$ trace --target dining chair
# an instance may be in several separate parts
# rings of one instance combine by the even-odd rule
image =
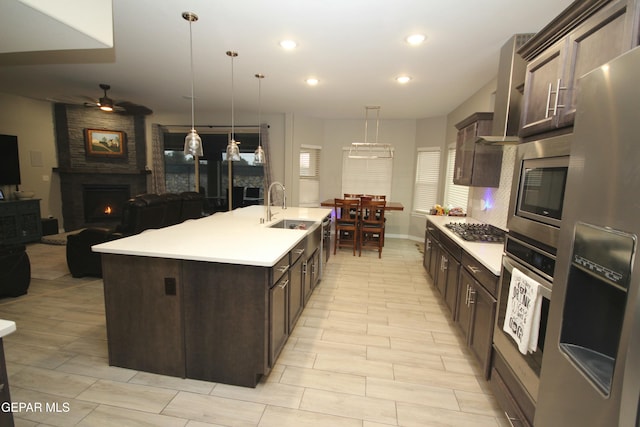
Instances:
[[[358,237],[358,226],[359,218],[357,212],[358,212],[360,201],[359,199],[341,199],[337,198],[333,200],[336,218],[335,227],[334,254],[335,255],[338,247],[351,247],[355,257],[357,247]],[[351,215],[352,211],[357,213],[355,215]]]
[[[386,201],[382,200],[366,200],[361,202],[360,210],[359,233],[359,256],[361,256],[362,248],[372,248],[377,249],[379,258],[381,258],[382,248],[384,244],[385,221],[384,214]]]
[[[350,193],[344,193],[344,199],[360,199],[362,196],[362,194]],[[355,218],[357,215],[358,214],[356,210],[352,210],[354,211],[350,211],[350,216],[351,214],[352,218]]]

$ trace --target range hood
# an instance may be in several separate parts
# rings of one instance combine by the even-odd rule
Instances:
[[[518,136],[522,99],[522,91],[524,84],[527,63],[516,51],[535,34],[529,33],[525,34],[514,34],[503,46],[500,53],[492,128],[491,135],[478,135],[476,142],[487,144],[512,144],[521,142]]]

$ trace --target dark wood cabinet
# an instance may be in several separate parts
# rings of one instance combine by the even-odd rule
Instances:
[[[472,321],[469,332],[469,346],[483,368],[485,378],[489,378],[494,325],[496,309],[496,299],[490,294],[477,281],[472,284],[473,288],[470,294],[470,298],[469,303],[474,306],[472,317]]]
[[[456,142],[456,155],[453,182],[458,185],[486,187],[499,187],[502,157],[502,147],[476,142],[478,136],[491,134],[493,113],[475,113],[455,125],[458,130]]]
[[[319,277],[320,258],[321,254],[319,249],[316,249],[310,257],[304,262],[303,267],[304,289],[304,302],[305,306],[310,297],[313,290],[317,284]]]
[[[469,342],[469,332],[473,319],[473,313],[474,305],[470,304],[470,296],[473,289],[473,284],[474,280],[467,270],[463,268],[460,273],[458,292],[459,297],[456,311],[457,315],[456,320],[465,338],[467,346]]]
[[[40,199],[29,199],[27,200],[10,200],[0,202],[0,245],[6,245],[21,244],[40,241],[42,234],[42,230],[40,208]]]
[[[458,287],[460,272],[460,263],[455,257],[449,257],[447,261],[448,265],[448,271],[446,288],[444,298],[445,296],[445,302],[451,312],[452,319],[456,319],[457,315],[456,309],[457,311]]]
[[[289,280],[286,275],[269,288],[269,366],[273,366],[277,358],[285,344],[289,335],[289,325],[288,316],[289,310],[288,306],[289,302]]]
[[[579,78],[628,50],[638,45],[638,17],[636,0],[589,0],[574,3],[546,27],[520,48],[519,53],[529,62],[526,73],[520,131],[520,137],[527,137],[572,126],[575,116],[577,95],[579,91]]]
[[[302,258],[297,258],[289,270],[289,322],[288,320],[289,331],[292,331],[303,309],[303,301],[305,289],[304,288],[305,282],[303,272],[303,262]]]
[[[499,279],[465,253],[462,258],[463,269],[461,268],[458,291],[457,320],[470,348],[481,365],[485,378],[489,378],[494,325],[497,302],[495,296],[495,290]]]

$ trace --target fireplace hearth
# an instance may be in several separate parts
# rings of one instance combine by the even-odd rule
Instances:
[[[83,192],[84,218],[86,223],[101,223],[120,222],[123,215],[123,209],[127,200],[130,198],[130,185],[83,185]]]

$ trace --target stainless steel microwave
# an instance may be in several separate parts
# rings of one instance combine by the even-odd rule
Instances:
[[[557,248],[557,242],[564,204],[566,181],[568,173],[571,141],[571,133],[542,140],[524,143],[518,146],[510,203],[510,211],[507,223],[508,229],[525,237],[553,248]]]

